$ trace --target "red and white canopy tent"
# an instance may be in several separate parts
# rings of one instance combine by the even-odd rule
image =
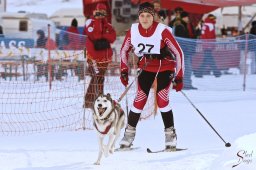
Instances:
[[[248,5],[255,4],[256,2],[255,0],[162,0],[161,3],[162,7],[168,9],[174,9],[177,7],[181,7],[186,11],[190,13],[199,14],[203,14],[208,13],[218,8],[221,8],[231,6],[243,6]]]
[[[238,6],[239,15],[238,19],[239,27],[240,32],[242,29],[242,24],[241,26],[242,20],[242,15],[241,6],[251,5],[256,3],[256,1],[254,0],[162,0],[161,3],[162,7],[171,10],[176,8],[177,7],[181,7],[186,11],[192,14],[193,18],[192,18],[194,22],[197,22],[198,19],[202,17],[202,16],[196,14],[203,14],[211,12],[219,8],[235,6]]]
[[[213,11],[219,8],[227,7],[232,6],[244,6],[249,5],[256,4],[256,0],[161,0],[161,4],[162,8],[163,8],[171,10],[175,9],[177,7],[181,7],[186,11],[190,13],[198,16],[202,16],[202,14],[205,14]],[[96,3],[101,2],[106,4],[109,10],[108,13],[111,14],[111,6],[112,0],[83,0],[83,8],[84,14],[85,16],[89,16],[91,15],[93,10],[95,9]],[[154,0],[131,0],[132,5],[133,4],[138,4],[144,2],[151,2]],[[111,19],[111,15],[109,15],[109,22]]]
[[[203,14],[208,13],[218,8],[226,7],[231,6],[243,6],[248,5],[255,4],[256,2],[255,0],[161,0],[161,4],[163,8],[170,9],[174,9],[177,7],[181,7],[186,11],[190,13]],[[113,0],[83,0],[84,10],[85,17],[86,16],[90,15],[92,11],[95,7],[96,6],[95,4],[99,2],[102,2],[106,4],[110,7],[111,1]],[[136,4],[144,2],[151,2],[154,0],[131,0],[131,3]]]
[[[197,18],[201,18],[203,13],[204,14],[209,13],[219,8],[234,6],[244,6],[249,5],[256,4],[256,1],[254,0],[161,0],[161,6],[166,9],[173,10],[177,7],[182,7],[184,11],[189,12],[187,13],[193,14],[193,16]],[[146,2],[150,2],[153,0],[132,0],[130,1],[135,4],[137,3]],[[240,17],[239,17],[240,19],[242,18]],[[240,11],[241,13],[241,8]],[[202,15],[197,15],[200,14]]]

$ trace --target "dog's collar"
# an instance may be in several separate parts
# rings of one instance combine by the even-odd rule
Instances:
[[[102,134],[104,134],[104,135],[108,133],[112,125],[112,123],[108,126],[107,127],[105,130],[106,131],[101,132],[97,127],[98,126],[95,126],[97,131]]]

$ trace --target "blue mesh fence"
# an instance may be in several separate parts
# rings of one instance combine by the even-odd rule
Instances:
[[[255,66],[256,60],[255,56],[256,48],[256,36],[247,34],[241,36],[230,38],[212,40],[190,39],[177,38],[180,45],[184,52],[185,58],[185,78],[184,80],[185,86],[193,85],[194,86],[199,86],[199,83],[204,79],[209,78],[213,81],[209,81],[209,89],[214,84],[215,89],[230,90],[243,88],[242,84],[244,83],[243,77],[245,73],[248,77],[248,87],[255,89],[256,86],[250,81],[250,77],[253,77],[256,72],[256,68]],[[234,79],[240,77],[240,81],[233,84],[229,83]],[[224,78],[229,80],[225,82]],[[207,87],[204,87],[204,90],[207,90]]]

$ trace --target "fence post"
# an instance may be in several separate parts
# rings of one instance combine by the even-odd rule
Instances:
[[[52,73],[51,58],[51,52],[50,45],[49,43],[48,50],[48,59],[47,64],[48,62],[48,70],[49,84],[49,89],[51,90],[52,83],[51,85],[52,81]],[[48,40],[47,40],[50,44],[50,24],[48,24]]]
[[[246,75],[248,70],[247,69],[247,62],[248,48],[248,33],[246,33],[245,47],[245,51],[244,64],[244,69],[243,84],[243,91],[247,90],[246,89]]]
[[[84,56],[84,68],[83,66],[84,69],[83,70],[84,74],[83,72],[84,80],[84,92],[83,95],[84,93],[83,100],[83,107],[84,105],[85,106],[85,99],[86,89],[87,91],[86,86],[86,66],[87,62],[86,55],[86,49],[83,50]],[[82,127],[84,131],[86,128],[86,111],[85,107],[84,107],[83,121],[83,127]]]
[[[22,63],[22,67],[23,81],[27,80],[26,79],[25,68],[25,58],[23,54],[21,57]]]

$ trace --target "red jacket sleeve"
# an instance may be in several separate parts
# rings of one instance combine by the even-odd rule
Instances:
[[[91,19],[87,21],[84,31],[86,35],[87,35],[90,40],[95,40],[103,38],[107,39],[110,42],[108,43],[113,43],[116,39],[116,32],[112,26],[112,25],[108,23],[103,20],[99,19]]]
[[[113,43],[116,39],[116,32],[113,28],[111,24],[107,23],[104,27],[105,32],[104,30],[102,37],[103,35],[103,38],[107,39],[110,43]]]
[[[120,59],[121,57],[120,61],[121,59],[120,63],[120,67],[121,71],[127,71],[127,73],[129,69],[128,64],[129,51],[132,49],[131,38],[131,34],[130,30],[129,30],[126,35],[120,51]]]
[[[86,21],[85,32],[89,39],[94,40],[102,38],[102,22],[101,24],[100,20],[99,20],[90,19]]]
[[[183,78],[184,72],[184,55],[182,50],[180,46],[172,34],[168,29],[165,29],[162,33],[162,39],[169,49],[174,55],[176,58],[176,76],[180,78]]]

